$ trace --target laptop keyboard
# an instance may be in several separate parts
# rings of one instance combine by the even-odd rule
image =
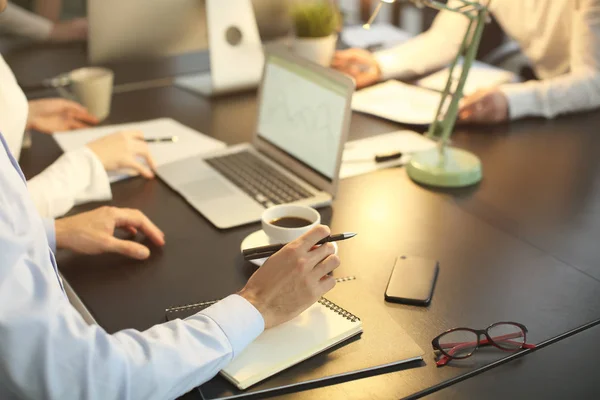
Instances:
[[[243,151],[216,157],[205,159],[208,164],[219,172],[251,197],[261,204],[265,207],[292,202],[312,197],[312,194],[249,151]]]

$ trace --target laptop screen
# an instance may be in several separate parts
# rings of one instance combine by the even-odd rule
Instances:
[[[348,89],[343,85],[311,69],[297,64],[276,55],[269,55],[265,68],[261,102],[259,111],[258,132],[259,137],[290,155],[331,182],[336,172],[337,155],[340,150],[346,106]]]

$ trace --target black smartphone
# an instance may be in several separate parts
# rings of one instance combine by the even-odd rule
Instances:
[[[417,257],[400,256],[395,259],[394,265],[385,293],[385,301],[422,306],[426,306],[430,304],[439,270],[439,262]]]

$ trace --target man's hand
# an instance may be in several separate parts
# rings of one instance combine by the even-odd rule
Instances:
[[[105,253],[118,253],[136,259],[142,260],[148,258],[151,251],[146,247],[136,242],[118,239],[114,235],[115,228],[122,228],[134,234],[139,230],[145,234],[155,245],[161,246],[165,245],[164,235],[144,214],[137,210],[125,209],[110,207],[101,207],[101,208],[74,216],[56,220],[55,225],[57,247],[71,250],[78,253],[91,255]]]
[[[88,36],[88,22],[86,18],[77,18],[67,21],[58,22],[54,25],[50,35],[49,40],[53,42],[65,42],[86,41]]]
[[[349,50],[337,51],[335,54],[331,66],[336,69],[353,77],[355,80],[357,88],[362,88],[378,82],[381,77],[381,73],[379,65],[376,59],[369,51],[361,49],[347,49]]]
[[[459,112],[459,122],[470,123],[499,123],[509,120],[509,109],[508,100],[504,94],[496,88],[478,90],[474,94],[463,98]]]
[[[328,227],[320,225],[316,227],[288,245],[268,259],[249,280],[240,295],[253,304],[262,315],[265,322],[265,328],[273,327],[292,319],[316,302],[323,295],[335,286],[335,279],[328,274],[340,265],[340,259],[334,254],[335,249],[331,242],[315,248],[315,243],[331,234]]]
[[[147,143],[143,140],[144,136],[142,132],[138,131],[123,131],[103,137],[88,144],[87,147],[95,153],[107,171],[112,171],[125,168],[133,169],[146,178],[150,179],[154,177],[152,170],[156,169],[156,164],[150,153]],[[151,169],[150,169],[139,160],[144,159]]]
[[[49,98],[29,101],[29,110],[27,122],[27,128],[32,129],[49,134],[59,131],[63,131],[88,127],[90,125],[94,125],[98,123],[98,119],[89,113],[86,108],[75,102],[60,98]]]

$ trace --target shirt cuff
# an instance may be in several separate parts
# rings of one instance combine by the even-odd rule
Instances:
[[[395,78],[399,75],[398,56],[398,48],[396,47],[372,53],[379,66],[380,72],[380,80],[383,81],[390,79]]]
[[[233,352],[233,358],[239,354],[264,331],[264,320],[261,314],[252,304],[242,297],[238,295],[231,295],[223,300],[200,312],[199,314],[207,316],[217,323],[227,337],[231,345]]]
[[[516,83],[514,84],[508,84],[500,85],[499,89],[507,98],[509,106],[509,119],[514,120],[528,116],[535,116],[540,114],[540,109],[535,91],[530,88],[527,83]]]
[[[56,243],[55,224],[55,220],[52,218],[44,218],[42,219],[44,226],[49,246],[53,253],[56,253]]]

